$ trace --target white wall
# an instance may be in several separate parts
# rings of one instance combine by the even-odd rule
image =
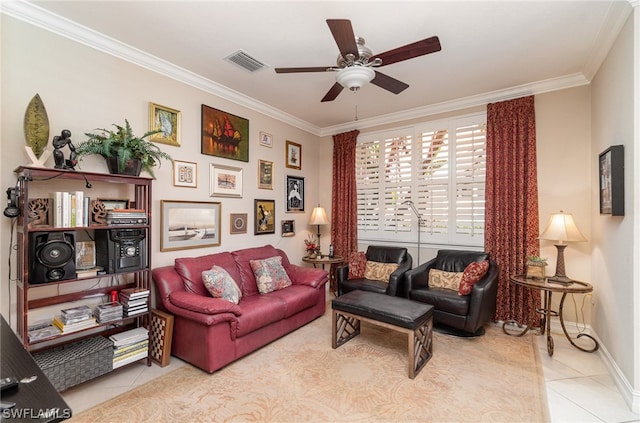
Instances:
[[[171,162],[164,162],[157,170],[153,187],[152,266],[170,265],[176,257],[201,255],[259,245],[272,244],[285,250],[293,262],[301,263],[306,235],[316,229],[307,225],[311,210],[319,202],[318,179],[321,167],[318,137],[269,117],[93,49],[16,20],[3,14],[1,18],[2,67],[1,72],[2,99],[0,183],[3,192],[16,182],[15,167],[29,163],[24,147],[23,118],[28,103],[36,93],[40,94],[48,113],[50,125],[50,139],[64,129],[71,130],[73,143],[87,139],[83,134],[99,127],[109,127],[114,123],[123,124],[126,117],[137,135],[141,135],[148,130],[148,103],[152,102],[179,110],[182,114],[181,147],[158,144],[175,159],[196,162],[198,167],[197,188],[173,187]],[[222,243],[220,247],[164,252],[160,251],[160,200],[218,201],[222,203]],[[249,163],[200,154],[201,103],[249,119],[250,137]],[[209,163],[241,167],[244,173],[244,190],[242,199],[209,197]],[[255,236],[253,232],[253,199],[276,199],[276,234]],[[10,220],[3,217],[0,221],[0,272],[3,276],[0,289],[2,315],[8,316],[9,307],[7,275],[9,271],[7,263],[11,231]],[[285,213],[284,179],[287,174],[305,177],[305,213]],[[285,143],[287,139],[302,144],[302,171],[285,168]],[[258,189],[258,159],[274,161],[274,190]],[[248,234],[229,235],[229,213],[249,213]],[[107,173],[103,158],[96,156],[88,156],[80,162],[79,169]],[[296,237],[281,237],[280,221],[295,220]],[[273,135],[273,148],[260,146],[257,139],[261,130]],[[11,314],[15,317],[15,281],[11,281]],[[14,254],[12,273],[14,278],[16,262]]]

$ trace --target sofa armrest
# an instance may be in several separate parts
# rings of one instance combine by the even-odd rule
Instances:
[[[484,322],[493,319],[496,308],[496,302],[498,283],[498,265],[494,262],[490,260],[490,268],[486,275],[472,287],[469,309],[469,315],[467,320],[469,323],[476,322]],[[465,330],[472,331],[477,330],[477,327],[470,327]]]
[[[177,307],[203,314],[209,314],[211,315],[223,313],[231,313],[237,316],[241,316],[241,311],[238,305],[220,298],[206,297],[197,294],[184,291],[178,291],[170,294],[169,299],[170,303]]]
[[[406,282],[405,273],[412,268],[412,259],[411,255],[407,252],[405,261],[401,263],[395,271],[390,274],[389,281],[389,285],[387,290],[387,294],[393,296],[405,296],[406,290],[405,286]]]
[[[427,262],[426,262],[419,266],[406,272],[405,275],[405,296],[409,299],[409,294],[411,290],[415,289],[424,288],[428,288],[429,270],[435,266],[436,259],[435,258]]]
[[[311,268],[299,266],[294,264],[291,264],[286,268],[293,285],[306,285],[314,288],[318,288],[328,282],[328,272],[323,269]]]

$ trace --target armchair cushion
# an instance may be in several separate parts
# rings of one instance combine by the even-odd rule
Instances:
[[[367,259],[365,254],[362,250],[357,252],[352,252],[349,257],[348,264],[348,279],[361,279],[365,277]]]
[[[366,261],[366,264],[364,278],[372,280],[376,280],[388,283],[391,274],[398,268],[398,264],[394,263],[383,263],[372,261]]]
[[[464,271],[462,275],[461,280],[459,287],[459,295],[470,295],[473,285],[482,279],[487,272],[489,268],[489,260],[485,260],[480,262],[474,262],[470,263]]]
[[[463,272],[448,272],[441,270],[433,268],[429,270],[429,288],[440,288],[452,290],[459,291],[461,282],[463,277]]]

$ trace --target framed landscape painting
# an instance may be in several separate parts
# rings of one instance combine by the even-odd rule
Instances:
[[[210,196],[231,197],[241,198],[243,190],[243,170],[240,168],[214,164],[210,164]]]
[[[167,251],[217,246],[221,245],[221,202],[205,202],[161,200],[161,236],[160,251]]]
[[[247,162],[249,161],[249,120],[202,104],[201,153],[204,154]]]

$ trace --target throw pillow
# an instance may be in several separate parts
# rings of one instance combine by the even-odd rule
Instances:
[[[348,272],[348,279],[359,279],[364,278],[367,260],[364,252],[359,251],[357,252],[352,252],[349,257],[348,264],[349,271]]]
[[[261,260],[250,260],[250,264],[256,279],[258,290],[260,294],[264,294],[291,286],[292,283],[282,264],[282,257],[280,256],[273,257]]]
[[[390,275],[398,268],[398,264],[394,263],[384,263],[372,261],[367,261],[366,264],[364,277],[367,279],[376,280],[384,282],[389,282]]]
[[[431,287],[447,289],[451,290],[458,291],[463,276],[463,272],[449,272],[437,269],[431,268],[429,272],[428,286]]]
[[[459,295],[470,295],[473,285],[485,276],[489,268],[489,260],[485,260],[480,262],[473,262],[468,265],[464,270],[462,278],[459,289]]]
[[[242,296],[241,291],[233,279],[225,269],[214,264],[211,269],[202,272],[202,279],[205,286],[211,295],[215,298],[221,298],[236,304],[238,304]]]

